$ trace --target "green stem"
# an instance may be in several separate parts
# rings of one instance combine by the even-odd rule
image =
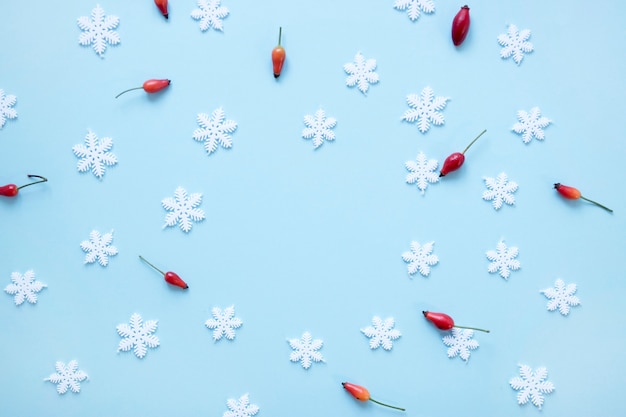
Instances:
[[[601,204],[587,198],[583,196],[580,197],[580,198],[591,203],[596,205],[608,211],[609,212],[613,213],[613,210]]]
[[[116,99],[123,94],[127,92],[139,89],[143,89],[143,87],[137,87],[129,89],[128,89],[122,92],[115,97]]]
[[[479,331],[487,333],[490,333],[490,330],[481,329],[481,328],[470,327],[455,325],[452,327],[459,328],[473,330]]]
[[[394,406],[383,403],[371,398],[369,398],[369,400],[377,404],[394,409],[396,409],[402,411],[407,411],[403,408]]]
[[[462,153],[463,154],[481,137],[487,130],[485,129],[468,145]]]
[[[140,255],[139,254],[139,258],[144,262],[159,272],[165,276],[165,273],[158,268],[153,265]]]
[[[282,27],[279,27],[279,35],[278,46],[281,46],[282,29]]]
[[[45,177],[38,175],[27,174],[28,178],[39,178],[39,180],[34,182],[29,183],[21,186],[17,188],[18,190],[32,185],[41,183],[49,181]]]

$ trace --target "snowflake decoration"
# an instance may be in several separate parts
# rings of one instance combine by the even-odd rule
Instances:
[[[421,12],[428,14],[434,13],[435,9],[435,3],[431,0],[396,0],[394,4],[394,8],[400,11],[407,10],[407,14],[411,21],[416,21],[419,17]]]
[[[482,198],[487,201],[492,201],[492,204],[495,210],[499,210],[504,203],[512,206],[515,202],[515,198],[513,194],[518,188],[518,183],[511,181],[509,181],[506,173],[502,172],[495,179],[491,177],[484,177],[484,179],[487,190],[482,193]]]
[[[439,181],[440,176],[438,172],[436,172],[438,165],[438,161],[433,159],[428,160],[425,154],[421,150],[414,162],[413,160],[405,162],[405,167],[410,172],[406,177],[406,181],[409,185],[416,183],[423,196],[429,183],[435,183]]]
[[[342,69],[349,75],[346,79],[346,85],[349,87],[357,86],[358,90],[365,94],[367,93],[370,84],[376,84],[379,80],[379,76],[375,71],[377,64],[375,59],[366,59],[359,51],[354,58],[354,62],[345,64]]]
[[[112,166],[118,163],[115,153],[109,152],[113,145],[112,139],[108,137],[98,139],[97,135],[89,129],[85,139],[85,144],[78,144],[73,147],[73,153],[80,159],[77,165],[78,172],[85,172],[90,169],[97,178],[101,179],[105,173],[105,166]]]
[[[250,404],[249,401],[248,394],[245,394],[237,400],[233,399],[227,399],[227,406],[229,410],[224,413],[222,417],[250,417],[255,415],[259,412],[259,407],[255,404]]]
[[[321,108],[316,111],[315,116],[309,115],[304,116],[304,123],[306,127],[301,134],[304,139],[312,139],[315,150],[323,144],[324,140],[329,141],[335,140],[335,135],[332,129],[335,127],[337,122],[335,118],[331,117],[326,117],[325,111]]]
[[[548,373],[545,367],[536,368],[538,369],[534,372],[528,365],[519,365],[520,369],[520,377],[515,377],[510,380],[509,383],[514,390],[518,391],[517,398],[519,404],[522,405],[526,404],[529,400],[540,410],[544,402],[544,394],[549,394],[553,392],[555,388],[552,382],[546,381],[547,375]]]
[[[235,337],[235,330],[239,328],[243,323],[239,318],[235,317],[235,313],[234,306],[226,307],[222,312],[222,308],[216,307],[212,308],[212,314],[213,318],[209,319],[205,322],[206,327],[213,330],[213,337],[214,341],[218,341],[224,336],[229,340],[233,340]]]
[[[445,118],[441,112],[445,107],[450,98],[441,96],[435,97],[433,89],[427,85],[422,91],[420,95],[410,93],[407,97],[407,102],[410,109],[403,114],[402,119],[408,122],[412,123],[417,121],[417,126],[421,133],[426,133],[430,128],[431,124],[438,126],[444,124]]]
[[[319,351],[323,345],[323,341],[319,339],[312,340],[312,335],[308,332],[304,332],[301,339],[290,339],[288,342],[293,351],[290,355],[290,361],[295,362],[300,362],[304,369],[309,369],[313,362],[325,362],[325,361],[322,355]]]
[[[35,274],[33,270],[29,270],[23,274],[14,271],[11,275],[12,284],[10,284],[3,290],[10,295],[14,295],[14,301],[17,306],[21,305],[25,300],[34,305],[37,301],[37,293],[47,286],[39,281],[35,281]]]
[[[523,143],[529,143],[534,137],[538,140],[542,140],[546,137],[543,129],[547,127],[552,121],[546,117],[542,116],[539,107],[534,107],[528,112],[520,109],[517,113],[518,122],[513,125],[512,130],[516,133],[522,135]]]
[[[75,360],[71,360],[67,365],[59,361],[56,362],[55,367],[57,372],[52,374],[43,381],[48,381],[57,385],[57,392],[60,394],[65,394],[69,388],[74,393],[80,393],[80,383],[89,377],[84,371],[78,370],[78,362]]]
[[[163,228],[178,225],[182,231],[187,232],[191,230],[193,221],[198,222],[205,219],[205,212],[201,209],[197,208],[201,203],[203,194],[197,193],[188,194],[184,188],[179,186],[174,193],[174,198],[169,197],[162,200],[161,203],[165,210],[170,212],[166,216],[165,223]]]
[[[223,31],[223,24],[222,19],[226,17],[229,13],[228,9],[220,4],[222,0],[198,0],[197,3],[199,8],[192,11],[190,16],[195,20],[200,20],[199,27],[203,32],[212,27],[215,31]]]
[[[79,36],[79,44],[83,46],[87,46],[91,45],[96,53],[102,58],[108,44],[111,45],[116,45],[120,43],[120,36],[113,30],[119,25],[119,18],[113,15],[105,16],[105,10],[99,5],[96,6],[91,13],[91,18],[87,16],[82,16],[77,19],[77,23],[82,32]]]
[[[479,347],[479,343],[475,340],[473,338],[474,331],[470,329],[465,329],[451,328],[451,334],[443,337],[443,343],[448,346],[447,353],[449,358],[453,358],[458,355],[461,359],[467,362],[470,357],[470,350],[474,350]]]
[[[577,291],[577,287],[574,283],[566,285],[561,278],[557,279],[553,288],[550,288],[540,291],[544,296],[550,300],[547,305],[547,309],[550,311],[554,311],[558,308],[559,312],[563,315],[568,315],[570,311],[570,307],[572,307],[580,305],[580,301],[578,297],[574,295]]]
[[[498,43],[503,47],[500,52],[501,59],[505,59],[512,57],[516,64],[520,65],[524,57],[524,53],[529,53],[533,51],[533,44],[527,41],[531,35],[531,30],[526,29],[519,31],[516,25],[510,24],[508,28],[507,34],[500,34],[497,38]]]
[[[159,338],[153,334],[157,329],[157,320],[146,320],[144,324],[141,315],[134,313],[130,318],[130,325],[125,323],[118,325],[116,329],[118,334],[123,338],[119,343],[117,352],[124,351],[128,351],[132,348],[135,355],[141,359],[147,354],[147,348],[155,348],[159,346]]]
[[[511,271],[520,269],[521,263],[516,259],[519,253],[518,247],[509,247],[501,240],[497,245],[495,250],[489,250],[486,252],[486,256],[491,262],[488,267],[488,273],[494,273],[499,272],[500,276],[505,279],[509,278]]]
[[[393,340],[398,339],[401,335],[400,330],[394,329],[395,323],[394,317],[390,317],[384,320],[377,316],[374,316],[372,320],[373,327],[372,325],[360,330],[366,337],[370,338],[369,345],[371,349],[376,349],[382,346],[386,350],[391,350],[393,346]]]
[[[225,120],[225,113],[221,107],[212,112],[211,116],[201,112],[197,116],[197,122],[200,128],[194,130],[193,137],[196,141],[204,142],[205,149],[209,155],[216,151],[219,145],[226,149],[232,148],[232,140],[229,134],[235,131],[237,127],[237,123],[232,120]]]
[[[4,89],[0,89],[0,130],[5,124],[8,119],[12,119],[17,118],[17,111],[12,107],[16,104],[17,98],[15,95],[5,95]]]
[[[82,241],[80,246],[83,251],[87,253],[85,257],[85,263],[93,263],[97,260],[101,266],[106,267],[109,262],[109,256],[113,256],[118,254],[118,249],[110,244],[113,240],[113,229],[111,232],[101,235],[99,231],[94,230],[89,234],[90,240],[88,241]]]
[[[427,243],[422,246],[416,241],[412,241],[410,246],[411,250],[403,253],[402,258],[408,265],[408,271],[409,275],[413,275],[418,272],[425,277],[429,275],[430,271],[430,266],[436,265],[439,261],[437,255],[432,254],[434,241]]]

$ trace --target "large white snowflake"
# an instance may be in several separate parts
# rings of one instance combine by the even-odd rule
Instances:
[[[417,122],[417,126],[421,133],[425,133],[430,129],[431,123],[438,126],[444,124],[445,118],[441,112],[445,107],[450,98],[441,96],[435,97],[433,89],[427,85],[422,91],[420,95],[410,93],[407,97],[407,103],[410,108],[403,114],[402,119],[410,123]]]
[[[112,166],[118,163],[115,153],[109,152],[113,145],[113,140],[109,137],[105,137],[99,140],[95,133],[89,129],[85,139],[85,144],[78,144],[73,147],[73,153],[80,159],[77,165],[78,172],[85,172],[90,169],[97,178],[102,179],[105,173],[106,166]]]
[[[220,4],[222,0],[198,0],[197,4],[199,8],[192,11],[190,16],[195,20],[200,20],[199,27],[203,32],[212,27],[214,30],[223,31],[223,24],[222,19],[226,17],[229,13],[228,9]]]
[[[365,94],[367,93],[370,84],[378,83],[379,79],[379,75],[375,71],[377,64],[375,59],[366,59],[359,51],[354,58],[354,62],[346,63],[343,67],[344,71],[349,75],[346,79],[346,85],[349,87],[357,86],[358,90]]]
[[[309,369],[313,362],[325,362],[320,350],[323,346],[323,341],[320,339],[313,340],[312,335],[308,332],[304,332],[301,339],[289,339],[288,342],[293,351],[290,355],[290,361],[295,362],[299,362],[304,369]]]
[[[205,149],[209,155],[216,151],[219,145],[225,148],[232,148],[232,140],[230,133],[234,132],[237,127],[237,123],[232,120],[225,120],[225,115],[224,110],[220,107],[212,112],[211,116],[205,113],[199,113],[197,116],[197,122],[200,127],[194,130],[193,137],[196,141],[204,142]]]
[[[144,324],[142,317],[138,313],[134,313],[130,318],[130,325],[125,323],[119,324],[116,328],[117,332],[122,338],[118,346],[117,352],[123,351],[125,352],[133,349],[134,354],[141,359],[146,355],[148,348],[155,348],[159,346],[160,342],[158,337],[153,334],[157,329],[157,320],[146,320]]]
[[[517,398],[519,404],[524,406],[529,400],[540,410],[544,402],[544,394],[549,394],[553,392],[555,388],[552,382],[546,381],[548,373],[546,367],[540,367],[534,372],[528,365],[519,365],[520,369],[520,377],[515,377],[510,380],[509,383],[514,390],[518,391]]]
[[[315,115],[304,115],[304,123],[306,127],[301,134],[304,139],[311,139],[315,149],[316,149],[323,144],[324,140],[329,141],[335,140],[335,134],[332,129],[335,127],[337,122],[335,118],[331,117],[326,117],[325,111],[320,108],[315,113]]]
[[[428,14],[434,13],[435,9],[435,3],[431,0],[396,0],[394,4],[394,8],[401,11],[406,10],[409,17],[411,21],[416,21],[419,17],[421,12]]]
[[[250,404],[248,394],[246,393],[237,400],[233,399],[227,399],[227,406],[229,410],[224,413],[222,417],[250,417],[255,415],[259,412],[259,407],[255,404]]]
[[[494,273],[499,272],[500,276],[505,279],[509,278],[511,271],[520,269],[521,265],[520,261],[516,259],[519,253],[518,247],[509,247],[501,240],[497,245],[495,250],[489,250],[486,252],[486,256],[491,262],[487,268],[489,273]]]
[[[81,242],[80,246],[83,251],[87,253],[85,257],[85,263],[93,263],[97,260],[101,266],[106,267],[109,262],[109,256],[113,256],[118,254],[118,249],[111,244],[113,240],[113,229],[111,232],[101,235],[99,231],[93,230],[89,236],[89,241],[86,240]]]
[[[201,203],[203,194],[197,193],[188,194],[185,188],[178,186],[174,193],[174,197],[165,198],[161,202],[165,210],[169,212],[166,216],[163,228],[179,225],[180,229],[185,232],[190,232],[194,221],[198,222],[205,219],[205,212],[201,209],[197,208]]]
[[[516,64],[520,65],[524,57],[524,54],[532,52],[534,48],[532,43],[527,41],[531,35],[531,30],[526,29],[519,31],[516,25],[510,23],[506,34],[500,34],[497,38],[498,43],[502,46],[500,53],[501,59],[505,59],[512,57]]]
[[[384,320],[377,316],[374,316],[372,320],[372,325],[360,330],[366,337],[370,338],[369,345],[371,349],[376,349],[382,346],[386,350],[391,350],[393,346],[393,341],[399,338],[401,335],[400,330],[394,329],[395,321],[393,317],[389,317]]]
[[[547,127],[552,121],[545,116],[541,116],[541,112],[539,107],[534,107],[528,112],[520,109],[517,113],[518,122],[513,125],[512,130],[516,133],[522,135],[523,143],[529,143],[534,137],[538,140],[542,140],[546,137],[543,129]]]
[[[469,359],[471,354],[470,350],[474,350],[478,348],[479,344],[473,337],[474,331],[470,329],[464,329],[452,328],[450,334],[443,337],[443,343],[448,346],[447,353],[449,358],[453,358],[458,355],[461,359],[467,362]]]
[[[19,306],[26,300],[31,304],[35,304],[37,301],[37,293],[47,286],[41,282],[35,280],[35,274],[33,270],[28,270],[23,275],[18,272],[13,272],[11,275],[12,284],[7,285],[4,290],[7,294],[14,295],[14,303]]]
[[[57,385],[57,392],[60,394],[65,394],[69,388],[74,393],[80,393],[80,383],[89,377],[84,371],[78,369],[78,362],[75,360],[71,360],[67,365],[59,361],[56,362],[55,367],[57,372],[44,379],[44,381],[48,381]]]
[[[235,330],[239,328],[243,323],[239,318],[235,317],[235,313],[234,306],[226,307],[222,312],[222,308],[216,307],[212,308],[212,314],[213,318],[208,319],[205,323],[206,327],[213,330],[213,340],[218,341],[224,336],[229,340],[233,340],[235,337]]]
[[[429,183],[435,183],[439,181],[440,176],[437,171],[438,161],[433,159],[428,160],[426,156],[421,150],[420,152],[415,160],[407,161],[405,164],[406,169],[411,172],[406,175],[406,182],[410,184],[416,183],[418,188],[421,192],[423,196]]]
[[[518,188],[518,184],[513,181],[509,181],[506,173],[502,172],[496,178],[490,177],[484,177],[484,179],[487,190],[482,193],[482,198],[487,201],[492,201],[492,204],[495,210],[499,210],[502,206],[504,202],[509,205],[514,205],[515,202],[515,198],[513,194]]]
[[[559,312],[563,315],[568,315],[571,307],[580,305],[580,301],[578,297],[574,295],[577,290],[577,285],[573,283],[566,285],[564,281],[560,278],[555,281],[555,286],[541,291],[549,301],[546,308],[550,311],[554,311],[558,308]]]
[[[17,98],[15,95],[5,94],[4,90],[0,88],[0,130],[5,124],[8,119],[13,119],[17,117],[17,111],[12,107],[16,104]]]
[[[96,53],[102,58],[108,44],[111,45],[116,45],[120,43],[120,38],[118,33],[114,29],[119,25],[119,17],[111,15],[106,16],[103,8],[98,3],[91,13],[91,18],[87,16],[82,16],[77,19],[77,24],[82,31],[79,37],[79,44],[85,46],[91,45]]]
[[[417,241],[412,241],[410,247],[410,251],[404,252],[402,255],[402,259],[409,264],[407,267],[409,275],[413,275],[418,272],[424,276],[429,276],[431,268],[429,267],[436,265],[439,261],[437,255],[432,254],[434,243],[434,241],[429,242],[421,246]]]

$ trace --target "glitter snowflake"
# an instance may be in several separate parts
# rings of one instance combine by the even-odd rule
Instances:
[[[495,250],[489,250],[486,252],[486,256],[491,262],[488,266],[488,273],[494,273],[499,272],[500,276],[505,279],[509,278],[511,271],[517,270],[521,267],[521,263],[516,259],[519,253],[518,247],[509,247],[501,240],[497,245]]]
[[[157,329],[157,320],[146,320],[144,324],[141,315],[134,313],[130,318],[130,325],[125,323],[119,324],[116,328],[117,332],[122,338],[118,346],[117,352],[124,351],[128,351],[132,348],[135,355],[141,359],[146,355],[148,348],[155,348],[159,346],[159,338],[153,334]]]
[[[325,362],[321,352],[319,352],[323,345],[323,341],[319,339],[312,340],[312,335],[308,332],[304,332],[301,339],[289,339],[288,342],[293,351],[290,355],[290,360],[293,362],[299,362],[304,369],[309,369],[313,362]]]
[[[570,311],[570,307],[572,307],[580,305],[580,301],[578,297],[574,295],[577,290],[577,285],[573,283],[566,285],[564,281],[560,278],[555,281],[555,286],[541,291],[544,295],[544,296],[550,300],[547,305],[547,309],[550,311],[554,311],[558,308],[559,312],[563,315],[568,315]]]
[[[8,119],[12,119],[17,118],[17,111],[12,107],[16,104],[17,98],[15,95],[5,95],[4,89],[0,89],[0,130],[5,124]]]
[[[250,404],[248,394],[245,394],[237,400],[233,399],[227,399],[227,406],[229,410],[224,413],[222,417],[250,417],[255,415],[259,412],[259,407],[255,404]]]
[[[406,181],[408,184],[412,184],[416,183],[418,188],[424,196],[428,183],[435,183],[439,181],[440,176],[437,171],[438,161],[433,159],[428,160],[425,154],[421,150],[414,162],[413,160],[405,162],[405,167],[410,172],[406,177]]]
[[[78,362],[75,360],[71,360],[67,365],[59,361],[56,362],[55,367],[57,372],[52,374],[43,381],[48,381],[57,385],[57,392],[60,394],[65,394],[69,388],[74,393],[80,393],[80,383],[89,377],[84,371],[78,369]]]
[[[375,59],[366,59],[359,51],[354,58],[354,62],[345,64],[343,67],[344,71],[349,75],[346,79],[346,85],[349,87],[357,86],[358,90],[365,94],[367,93],[370,84],[376,84],[379,80],[379,76],[375,71],[377,64]]]
[[[546,137],[543,129],[547,127],[552,121],[546,117],[542,116],[539,107],[534,107],[528,112],[520,109],[517,113],[518,122],[513,125],[512,130],[516,133],[522,135],[522,139],[524,143],[529,143],[534,138],[538,140],[542,140]]]
[[[401,258],[410,265],[407,266],[409,275],[413,275],[418,272],[424,276],[428,276],[430,273],[430,267],[436,265],[439,261],[437,255],[432,254],[434,243],[434,241],[427,243],[422,246],[416,241],[412,241],[410,247],[411,250],[403,253]]]
[[[229,13],[228,9],[220,4],[222,0],[198,0],[197,4],[199,8],[192,11],[190,16],[195,20],[200,20],[199,27],[203,32],[212,27],[215,31],[223,31],[223,23],[222,19],[226,17]]]
[[[188,194],[184,188],[179,186],[174,193],[174,197],[165,198],[161,202],[164,209],[169,212],[166,216],[163,228],[179,225],[180,229],[185,232],[190,232],[194,221],[198,222],[205,219],[205,212],[201,209],[197,208],[201,203],[203,194],[197,193]]]
[[[112,166],[118,163],[115,153],[109,152],[113,145],[112,138],[106,137],[99,139],[95,133],[89,130],[85,138],[85,144],[78,144],[73,147],[74,154],[80,159],[77,165],[78,172],[85,172],[91,169],[92,173],[101,180],[105,173],[105,166]]]
[[[495,179],[491,177],[484,177],[484,179],[487,190],[482,193],[482,198],[487,201],[492,201],[492,204],[495,210],[499,210],[502,206],[504,202],[509,205],[514,205],[515,201],[513,194],[518,188],[518,183],[511,181],[509,181],[506,173],[502,172]]]
[[[430,128],[432,124],[438,126],[444,124],[445,118],[441,112],[445,107],[450,98],[441,96],[435,97],[433,89],[427,85],[422,91],[420,95],[410,93],[407,97],[407,102],[410,109],[403,114],[402,119],[410,123],[417,122],[417,127],[421,133],[426,133]]]
[[[464,329],[452,328],[450,334],[443,337],[443,343],[448,346],[447,353],[449,358],[453,358],[458,355],[461,359],[467,362],[469,359],[471,354],[470,350],[474,350],[478,348],[479,344],[473,337],[474,331],[470,329]]]
[[[411,21],[416,21],[419,17],[421,12],[428,14],[434,13],[435,9],[435,3],[431,0],[396,0],[394,4],[394,8],[401,11],[407,10],[407,14]]]
[[[337,122],[335,118],[331,117],[326,117],[325,111],[321,108],[316,111],[315,115],[306,115],[304,118],[304,123],[306,127],[301,134],[304,139],[311,139],[315,150],[323,144],[324,140],[329,141],[335,140],[335,135],[332,129],[335,127]]]
[[[237,127],[237,123],[232,120],[225,120],[225,113],[221,107],[212,112],[211,116],[205,113],[199,113],[197,116],[197,122],[200,127],[194,130],[193,137],[196,141],[204,142],[206,152],[210,155],[217,150],[219,145],[226,149],[232,147],[232,140],[230,133],[234,132]]]
[[[382,346],[386,350],[391,350],[393,346],[393,340],[398,339],[401,335],[400,330],[394,329],[395,323],[394,317],[389,317],[384,320],[377,316],[374,316],[372,320],[372,325],[360,330],[366,337],[370,338],[369,345],[371,349],[376,349]]]
[[[77,19],[77,23],[82,32],[79,36],[79,44],[83,46],[87,46],[91,45],[96,53],[102,58],[105,51],[108,45],[116,45],[120,43],[120,36],[113,30],[119,25],[119,17],[111,15],[106,16],[104,9],[99,5],[98,5],[91,11],[91,18],[87,16],[82,16]]]
[[[498,43],[503,47],[500,52],[501,59],[505,59],[512,57],[514,61],[517,65],[520,65],[524,57],[524,53],[529,53],[533,51],[533,44],[527,41],[531,35],[531,30],[526,29],[519,31],[516,25],[510,23],[506,34],[500,34],[497,38]]]
[[[17,306],[21,305],[25,300],[34,305],[37,301],[37,293],[47,286],[41,282],[35,280],[35,274],[33,270],[29,270],[23,274],[14,271],[11,275],[12,284],[10,284],[3,290],[10,295],[14,295],[14,301]]]
[[[222,308],[216,307],[212,308],[212,314],[213,318],[209,319],[205,322],[206,327],[213,330],[213,340],[218,341],[224,336],[229,340],[233,340],[235,337],[235,330],[239,328],[243,323],[239,318],[235,317],[235,313],[234,306],[226,307],[222,312]]]
[[[509,383],[514,390],[518,391],[517,398],[519,404],[524,406],[529,400],[540,410],[544,402],[544,394],[549,394],[553,392],[555,388],[552,382],[546,381],[548,373],[547,369],[544,367],[537,368],[535,372],[528,365],[519,365],[520,369],[520,377],[515,377],[510,380]]]
[[[118,249],[114,246],[111,245],[113,238],[113,229],[111,232],[101,235],[99,231],[93,230],[89,236],[89,241],[86,240],[81,242],[80,246],[83,251],[87,253],[85,257],[85,263],[93,263],[97,260],[101,266],[106,267],[109,262],[109,256],[113,256],[118,254]]]

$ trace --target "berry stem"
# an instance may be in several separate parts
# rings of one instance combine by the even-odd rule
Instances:
[[[394,409],[402,411],[406,411],[405,408],[398,407],[383,403],[376,400],[372,398],[369,398],[369,400],[377,404]]]
[[[139,258],[144,262],[159,272],[163,275],[165,276],[165,273],[158,268],[156,267],[140,255],[139,254]]]
[[[481,328],[470,327],[464,326],[455,325],[452,327],[459,328],[473,330],[479,331],[487,333],[490,333],[490,330],[481,329]]]
[[[136,87],[134,88],[128,89],[120,93],[115,97],[116,99],[120,96],[130,91],[141,89],[143,89],[143,87]]]
[[[279,35],[278,46],[281,46],[282,31],[282,27],[279,27]]]
[[[466,154],[464,153],[488,130],[485,129],[463,150],[462,154]]]
[[[28,178],[39,178],[39,180],[37,181],[32,182],[18,187],[17,190],[36,184],[45,182],[49,181],[44,177],[39,175],[27,174]]]
[[[580,198],[597,206],[602,208],[611,213],[613,213],[613,210],[597,202],[587,198],[581,195]]]

